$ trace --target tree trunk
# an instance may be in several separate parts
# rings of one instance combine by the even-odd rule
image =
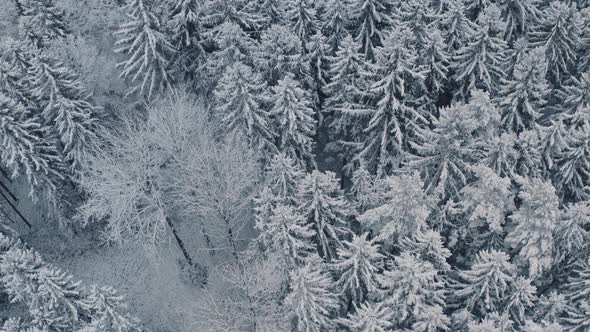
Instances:
[[[28,221],[20,212],[17,208],[1,190],[0,193],[0,197],[1,195],[4,199],[17,214],[26,225],[30,228],[32,228],[32,226]]]
[[[187,262],[190,266],[194,266],[194,263],[188,252],[185,247],[184,243],[183,242],[178,235],[176,230],[169,217],[166,217],[166,221],[172,232],[175,239],[185,258]]]

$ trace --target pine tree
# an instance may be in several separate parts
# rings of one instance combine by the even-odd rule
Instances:
[[[384,204],[380,206],[370,209],[358,217],[359,222],[368,225],[379,234],[375,237],[381,240],[391,240],[397,237],[402,237],[406,236],[411,237],[427,227],[426,222],[430,214],[432,202],[422,189],[423,183],[417,173],[413,173],[409,175],[390,176],[387,180],[388,189],[384,194]]]
[[[299,204],[299,208],[305,216],[308,222],[315,231],[314,239],[318,248],[318,251],[327,262],[336,257],[336,247],[342,246],[341,237],[350,231],[346,228],[347,222],[347,218],[353,214],[346,201],[345,201],[339,188],[339,184],[335,174],[329,171],[324,173],[314,170],[303,178],[299,183],[297,197]]]
[[[38,119],[28,116],[25,107],[0,93],[0,131],[2,139],[0,141],[0,157],[3,165],[7,167],[13,178],[23,173],[26,177],[31,188],[29,193],[32,198],[38,198],[42,192],[44,198],[51,201],[58,186],[59,180],[63,178],[62,171],[61,159],[55,147],[55,142],[43,137],[42,125]]]
[[[517,175],[528,177],[541,177],[543,170],[543,157],[539,148],[541,145],[541,137],[536,130],[528,130],[519,134],[515,142],[515,148],[517,157],[515,170]]]
[[[297,185],[304,176],[304,172],[300,165],[292,158],[283,153],[276,153],[266,167],[265,174],[265,181],[276,196],[282,199],[293,199],[295,195]]]
[[[280,133],[277,145],[278,149],[297,161],[301,165],[314,165],[313,148],[316,122],[313,117],[313,111],[309,97],[305,90],[301,88],[299,83],[294,79],[292,75],[287,75],[284,79],[280,80],[276,86],[272,87],[272,92],[271,101],[273,106],[270,112],[275,121],[274,131]]]
[[[196,0],[175,0],[169,8],[167,27],[171,35],[170,41],[172,45],[178,51],[175,55],[174,63],[180,66],[184,72],[185,78],[190,78],[194,77],[199,69],[205,62],[205,50],[203,46],[204,38],[202,35],[202,27],[201,22],[203,7],[201,2]]]
[[[322,271],[320,259],[316,255],[316,259],[310,261],[302,267],[290,273],[290,290],[285,300],[286,305],[292,312],[295,317],[296,326],[299,331],[319,332],[334,326],[335,322],[331,319],[331,315],[338,307],[338,301],[336,295],[332,292],[333,281],[329,275]]]
[[[20,32],[23,38],[29,41],[39,49],[49,47],[52,40],[59,38],[65,38],[70,32],[66,22],[65,12],[53,3],[53,0],[30,0],[26,1],[16,0],[19,6],[22,11],[19,16],[19,22]]]
[[[509,132],[513,131],[518,133],[524,130],[533,129],[537,120],[542,116],[544,106],[546,102],[546,98],[549,94],[549,87],[544,77],[546,70],[546,63],[543,49],[537,48],[524,55],[515,67],[512,79],[505,82],[499,93],[499,102],[500,106],[503,110],[503,127]]]
[[[569,5],[564,2],[558,1],[552,1],[550,5],[545,9],[540,17],[540,22],[531,32],[531,37],[533,40],[533,46],[541,46],[545,48],[548,65],[547,76],[550,82],[557,86],[561,86],[564,81],[568,78],[574,69],[576,61],[576,50],[579,40],[580,17],[575,5]]]
[[[504,300],[510,295],[511,285],[513,284],[516,267],[509,262],[509,256],[504,252],[492,250],[490,251],[485,250],[478,253],[474,262],[469,270],[459,272],[459,281],[457,285],[457,289],[454,293],[458,301],[463,304],[471,312],[479,313],[481,317],[489,313],[501,310]]]
[[[448,330],[451,321],[449,317],[443,312],[443,308],[440,306],[434,306],[425,311],[419,312],[416,316],[416,322],[412,324],[412,330],[419,332],[434,332],[444,330],[442,331]]]
[[[248,141],[249,145],[258,150],[265,151],[267,155],[273,153],[277,150],[273,143],[275,134],[271,130],[271,119],[269,113],[264,109],[268,98],[266,94],[266,86],[261,76],[253,72],[250,67],[238,62],[231,66],[227,67],[214,92],[214,109],[217,117],[221,119],[221,123],[225,131],[236,134],[243,135]]]
[[[545,174],[550,174],[550,172],[554,170],[558,156],[565,150],[568,144],[568,137],[569,135],[564,123],[563,118],[564,117],[558,116],[553,119],[549,119],[547,125],[542,126],[538,126],[541,144],[539,150],[542,157],[543,167]]]
[[[355,37],[355,41],[362,47],[358,50],[365,56],[365,60],[374,61],[374,51],[375,47],[381,46],[383,41],[383,34],[387,29],[393,25],[393,17],[390,15],[393,4],[392,0],[353,0],[350,5],[351,23],[356,28]]]
[[[317,117],[320,125],[323,121],[323,115],[322,111],[323,101],[325,98],[323,92],[324,88],[327,84],[329,67],[328,46],[326,42],[326,38],[319,31],[310,37],[308,45],[308,53],[307,57],[309,58],[311,65],[311,74],[313,78],[313,87],[312,85],[314,107],[317,111]]]
[[[440,24],[443,29],[443,36],[447,47],[447,51],[450,55],[454,56],[456,52],[466,46],[476,31],[476,25],[465,16],[465,10],[463,1],[459,0],[452,0],[448,2],[448,10],[443,12]]]
[[[116,290],[111,287],[100,287],[93,285],[85,298],[81,301],[80,306],[86,311],[91,313],[92,318],[89,324],[84,327],[92,331],[115,331],[119,332],[128,331],[133,331],[137,329],[137,319],[131,316],[127,311],[127,306],[124,301],[124,297],[118,294]]]
[[[426,2],[414,0],[403,1],[396,14],[399,18],[401,25],[408,29],[412,32],[412,39],[414,47],[418,50],[425,49],[431,40],[431,32],[438,30],[437,24],[438,16],[434,11],[434,9]]]
[[[519,257],[524,264],[528,267],[528,275],[533,277],[540,273],[548,270],[553,262],[554,239],[553,234],[559,214],[558,206],[559,202],[554,187],[549,183],[537,178],[527,179],[521,178],[517,180],[522,188],[517,197],[523,202],[520,208],[510,217],[515,226],[507,236],[506,243],[517,249]]]
[[[590,262],[588,262],[586,258],[582,258],[575,266],[571,274],[568,278],[565,286],[567,291],[566,295],[571,307],[567,311],[567,316],[564,320],[568,327],[573,331],[582,331],[590,327],[590,316],[588,315],[590,307],[590,303],[588,300],[588,286],[590,283]]]
[[[586,22],[581,30],[580,39],[580,43],[578,47],[578,72],[583,72],[590,71],[590,26],[589,22]]]
[[[556,291],[552,291],[549,296],[541,295],[535,309],[536,321],[555,322],[561,321],[561,317],[569,308],[569,303],[566,298],[564,294],[557,293]]]
[[[91,140],[95,135],[99,108],[93,105],[90,94],[72,71],[65,67],[63,63],[52,58],[42,53],[32,60],[31,65],[27,73],[32,95],[41,109],[41,116],[44,126],[48,126],[53,134],[57,136],[60,142],[59,150],[69,164],[72,170],[77,170],[82,159],[91,145]]]
[[[503,40],[495,36],[502,27],[498,27],[499,13],[494,5],[490,5],[480,18],[480,26],[471,41],[457,51],[452,63],[451,67],[455,72],[454,79],[460,87],[458,93],[464,100],[468,97],[471,90],[475,88],[484,89],[494,95],[496,92],[501,79],[505,74],[502,67],[506,60],[506,51],[507,45]]]
[[[537,22],[541,13],[538,8],[539,4],[539,0],[508,0],[501,4],[503,22],[505,22],[504,40],[510,42],[521,36],[525,36],[529,31],[530,27],[534,26]]]
[[[412,323],[430,313],[444,307],[445,303],[444,285],[437,277],[437,271],[431,263],[419,260],[414,256],[408,253],[403,253],[399,256],[395,257],[395,264],[392,270],[385,271],[381,277],[382,296],[386,305],[396,308],[394,321],[396,327],[412,326]],[[448,324],[448,318],[441,321],[446,324],[438,327],[444,329],[444,325]]]
[[[352,331],[367,332],[385,332],[390,330],[393,326],[391,322],[393,315],[393,313],[390,307],[381,303],[369,302],[364,302],[358,307],[355,306],[356,310],[352,313],[348,312],[348,317],[339,320],[340,324]]]
[[[304,53],[308,53],[308,44],[312,35],[314,35],[317,29],[317,14],[315,10],[313,2],[306,0],[294,0],[286,2],[286,9],[285,14],[286,18],[290,23],[290,28],[301,41]]]
[[[125,54],[128,58],[117,65],[123,68],[120,76],[129,80],[134,85],[137,80],[142,82],[129,89],[127,96],[138,92],[150,99],[157,93],[166,89],[170,86],[169,63],[169,57],[174,51],[172,46],[164,34],[158,18],[150,7],[142,0],[128,0],[125,7],[128,13],[128,21],[120,26],[119,30],[114,34],[118,37],[115,52]]]
[[[568,317],[564,319],[565,323],[569,330],[574,331],[584,331],[590,329],[590,304],[586,301],[582,301],[575,307],[569,310]]]
[[[315,233],[307,223],[303,215],[293,207],[280,204],[273,208],[267,223],[257,222],[256,227],[261,233],[258,237],[265,246],[272,252],[276,252],[288,262],[293,267],[297,264],[301,263],[309,253],[313,251],[311,240]]]
[[[389,171],[398,167],[402,154],[406,151],[408,143],[408,134],[421,124],[427,121],[422,115],[409,105],[407,91],[410,90],[409,85],[412,80],[423,80],[423,76],[414,70],[416,55],[415,51],[407,47],[408,36],[411,32],[402,29],[394,31],[388,34],[383,46],[376,50],[377,69],[375,82],[371,84],[369,91],[374,97],[376,101],[376,108],[369,110],[370,119],[363,131],[367,135],[361,149],[357,153],[353,159],[365,162],[367,166],[379,176],[384,176]]]
[[[523,327],[524,331],[529,332],[558,332],[563,331],[563,327],[558,323],[554,322],[552,323],[548,323],[544,322],[538,323],[532,322],[534,321],[527,320],[524,325]]]
[[[310,68],[309,63],[303,55],[302,41],[286,27],[281,25],[273,25],[262,34],[260,43],[254,53],[254,60],[255,66],[267,81],[270,86],[274,86],[289,73],[295,75],[295,78],[302,82],[310,78]]]
[[[464,0],[465,10],[474,21],[479,18],[490,5],[494,3],[494,0]]]
[[[369,293],[375,292],[378,288],[378,274],[382,266],[382,262],[385,257],[379,251],[379,245],[373,240],[368,240],[368,233],[358,236],[353,234],[352,241],[343,241],[343,247],[337,249],[338,257],[334,262],[332,268],[336,271],[339,278],[336,282],[341,288],[349,294],[355,303],[361,303]]]
[[[348,31],[345,29],[350,25],[349,8],[349,0],[328,0],[325,12],[321,14],[321,21],[324,23],[321,29],[323,33],[327,38],[327,42],[330,48],[330,55],[334,56],[336,53],[340,49],[344,39],[348,36]]]

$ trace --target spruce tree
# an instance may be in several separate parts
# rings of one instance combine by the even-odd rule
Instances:
[[[231,66],[227,67],[214,92],[214,106],[215,116],[219,118],[225,131],[243,136],[254,149],[265,151],[265,158],[270,159],[267,155],[275,152],[274,139],[275,134],[271,130],[271,119],[269,114],[265,109],[268,97],[266,93],[266,86],[261,76],[253,72],[251,68],[238,62]]]
[[[403,253],[399,256],[395,257],[395,262],[392,270],[385,271],[381,277],[382,296],[385,304],[396,308],[394,315],[394,326],[400,328],[412,326],[416,321],[420,325],[420,321],[424,319],[429,313],[440,311],[440,313],[445,305],[445,298],[444,285],[437,277],[438,272],[431,263],[423,261],[408,253]],[[436,327],[444,330],[450,321],[447,316],[441,320],[433,320],[441,322],[441,326]]]
[[[408,141],[408,135],[420,125],[427,121],[417,110],[410,106],[409,86],[413,80],[421,81],[424,77],[413,69],[416,58],[416,52],[407,46],[408,36],[411,32],[405,29],[399,29],[388,34],[382,47],[375,50],[377,63],[376,80],[371,84],[369,92],[376,101],[375,109],[369,109],[370,120],[363,131],[366,136],[363,144],[353,159],[365,162],[371,171],[380,176],[386,175],[393,169],[398,168],[403,153],[407,151]]]
[[[281,199],[294,199],[297,185],[304,176],[304,170],[295,162],[297,161],[283,153],[276,153],[267,165],[265,171],[265,182],[276,196]]]
[[[454,79],[459,87],[458,95],[466,100],[471,90],[475,88],[484,89],[493,95],[497,92],[500,81],[505,75],[504,71],[502,67],[506,60],[506,53],[507,44],[500,38],[497,35],[501,28],[498,24],[499,14],[496,7],[492,5],[481,15],[480,20],[479,27],[472,40],[457,51],[453,59],[451,67],[455,72]]]
[[[318,251],[325,260],[329,261],[336,257],[336,248],[341,247],[342,243],[341,239],[350,232],[347,228],[347,218],[353,214],[342,194],[339,187],[339,183],[334,173],[330,172],[323,173],[315,170],[308,174],[299,182],[297,196],[299,209],[305,216],[311,227],[315,232],[314,240],[317,246]]]
[[[169,6],[167,27],[171,35],[170,41],[172,46],[177,50],[173,62],[182,69],[185,78],[193,78],[198,75],[198,71],[205,61],[204,37],[202,35],[202,26],[201,22],[203,7],[201,2],[197,0],[176,0]]]
[[[418,173],[414,173],[405,175],[393,176],[386,179],[387,186],[387,190],[383,195],[384,204],[368,210],[357,218],[360,222],[371,227],[377,233],[376,238],[385,241],[386,245],[390,241],[394,243],[396,238],[406,236],[411,237],[415,236],[418,232],[425,230],[427,226],[426,222],[430,214],[432,205],[432,201],[423,190],[423,184]]]
[[[325,12],[321,14],[321,19],[322,23],[321,30],[327,38],[327,42],[330,48],[330,55],[334,56],[339,49],[340,49],[344,39],[348,34],[347,28],[350,24],[350,14],[349,7],[350,5],[348,0],[328,0]]]
[[[539,4],[539,0],[508,0],[501,3],[502,14],[502,18],[505,23],[504,40],[510,42],[522,36],[526,36],[530,29],[530,28],[536,24],[540,15]]]
[[[51,131],[59,140],[59,152],[63,155],[65,160],[73,171],[77,171],[83,158],[91,146],[91,141],[95,135],[97,120],[100,109],[93,105],[90,94],[82,84],[77,76],[61,62],[41,52],[37,57],[33,59],[27,73],[32,95],[41,110],[40,116],[43,120],[43,125],[49,127]]]
[[[274,120],[274,131],[281,134],[279,134],[277,146],[279,150],[283,152],[295,160],[301,165],[314,165],[313,146],[314,142],[312,138],[315,134],[316,121],[313,117],[313,112],[309,95],[291,75],[287,75],[284,79],[280,80],[277,85],[272,87],[272,94],[270,99],[273,106],[270,113]]]
[[[447,46],[447,52],[453,57],[456,53],[456,52],[466,46],[476,31],[476,25],[465,16],[465,10],[463,1],[459,0],[452,0],[448,2],[448,9],[442,13],[440,24],[443,29],[443,35],[445,43]]]
[[[360,46],[359,50],[364,56],[366,61],[373,61],[375,57],[374,52],[375,47],[381,46],[383,41],[385,31],[389,28],[393,26],[393,18],[391,14],[394,3],[390,0],[353,0],[350,2],[351,24],[355,29],[355,40]]]
[[[55,146],[55,141],[43,136],[43,128],[39,118],[27,116],[27,112],[23,106],[10,98],[0,94],[0,132],[2,136],[0,143],[0,157],[2,161],[2,165],[7,167],[11,176],[25,175],[30,186],[29,195],[36,200],[40,195],[50,201],[54,199],[55,192],[58,188],[59,182],[63,177],[61,159]]]
[[[15,0],[19,5],[21,11],[19,19],[19,31],[23,38],[29,41],[39,49],[49,47],[52,41],[59,38],[65,38],[70,32],[69,28],[66,23],[66,15],[64,11],[54,4],[53,0],[31,0],[25,1],[19,0]]]
[[[528,266],[528,276],[534,277],[550,268],[553,262],[553,251],[555,247],[553,233],[556,227],[556,222],[560,212],[558,211],[559,201],[552,183],[545,182],[538,178],[526,179],[520,178],[518,181],[521,188],[518,197],[522,203],[518,210],[517,209],[511,217],[514,227],[507,236],[506,243],[516,249],[519,257],[524,266]]]
[[[294,0],[286,2],[286,7],[285,16],[290,25],[291,31],[293,31],[297,37],[301,40],[304,53],[309,52],[308,44],[312,35],[314,35],[317,29],[317,14],[313,2],[309,0]]]
[[[533,28],[530,35],[533,41],[533,46],[541,46],[545,48],[548,65],[547,76],[550,82],[559,88],[573,72],[576,61],[576,48],[579,42],[580,26],[580,17],[575,5],[570,5],[561,1],[552,1],[550,5],[543,11],[539,24]]]
[[[590,152],[590,144],[588,137],[590,134],[590,124],[586,123],[580,129],[571,129],[567,141],[567,145],[558,155],[555,176],[555,180],[556,186],[559,190],[560,196],[564,199],[576,201],[586,200],[590,197],[590,193],[588,189],[590,166],[589,162]]]
[[[459,303],[465,306],[468,311],[478,314],[482,317],[489,313],[496,312],[502,310],[505,299],[510,295],[511,286],[514,281],[516,268],[509,260],[509,256],[501,251],[489,250],[485,250],[478,253],[475,260],[469,270],[459,272],[459,278],[454,295]]]
[[[322,271],[320,259],[316,255],[316,259],[312,259],[302,267],[290,273],[290,285],[289,293],[285,300],[286,305],[291,311],[295,318],[296,328],[301,331],[317,332],[334,327],[335,323],[331,317],[332,313],[338,308],[338,300],[332,289],[333,287],[333,281],[327,273]]]
[[[590,108],[590,72],[586,72],[581,74],[579,78],[571,77],[567,84],[564,84],[558,92],[558,96],[560,97],[560,104],[556,106],[560,116],[571,126],[580,128],[579,127],[586,123],[589,123],[590,119],[588,115],[588,108]]]
[[[542,116],[547,97],[549,93],[549,86],[545,79],[546,65],[544,53],[544,49],[536,48],[527,53],[516,63],[512,79],[506,81],[500,90],[498,99],[500,107],[503,111],[502,121],[504,129],[509,132],[513,131],[518,133],[524,130],[533,129],[537,120]]]
[[[129,80],[134,86],[128,91],[127,95],[137,93],[150,99],[170,86],[169,63],[170,57],[174,50],[168,39],[162,32],[160,21],[149,5],[143,0],[128,0],[125,6],[129,20],[120,26],[114,35],[118,37],[115,52],[127,55],[127,59],[117,65],[123,68],[120,76]]]
[[[379,245],[373,240],[368,240],[368,232],[360,236],[353,234],[352,241],[343,241],[343,247],[337,249],[338,257],[334,262],[332,267],[336,272],[339,277],[336,282],[344,291],[348,293],[354,302],[360,304],[366,298],[367,294],[374,292],[378,289],[378,278],[379,272],[382,267],[382,262],[385,257],[379,251]]]
[[[352,331],[375,332],[383,332],[390,331],[388,330],[394,326],[391,322],[393,315],[393,311],[390,307],[381,303],[367,301],[358,306],[355,305],[356,310],[352,313],[349,312],[347,318],[343,318],[339,320],[340,325],[345,327]]]

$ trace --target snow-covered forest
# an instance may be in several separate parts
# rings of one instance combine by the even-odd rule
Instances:
[[[527,332],[590,331],[590,0],[0,0],[0,332],[198,331],[316,332],[325,331],[382,332],[388,331]]]

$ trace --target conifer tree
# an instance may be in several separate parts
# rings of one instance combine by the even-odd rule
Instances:
[[[313,332],[317,332],[334,327],[335,322],[331,317],[332,312],[338,308],[338,301],[336,295],[332,292],[333,282],[328,273],[322,272],[320,258],[316,256],[316,258],[311,260],[302,267],[290,273],[290,289],[285,301],[286,305],[291,311],[295,319],[297,330]]]
[[[539,0],[508,0],[501,4],[502,14],[502,18],[505,23],[504,40],[510,42],[522,36],[524,36],[529,32],[530,28],[536,24],[540,16],[539,5]]]
[[[556,185],[562,198],[576,201],[589,199],[590,195],[588,189],[590,165],[587,160],[590,156],[590,144],[588,137],[590,130],[590,124],[586,123],[580,129],[571,129],[567,141],[567,146],[561,151],[557,157],[556,174]]]
[[[313,111],[308,93],[300,87],[300,84],[294,79],[292,75],[288,75],[278,82],[277,86],[272,87],[272,94],[270,98],[273,106],[270,113],[274,120],[274,131],[280,134],[277,145],[278,149],[295,160],[301,165],[314,165],[313,146],[313,137],[315,134],[316,121],[313,117]]]
[[[353,331],[374,332],[385,332],[394,326],[391,322],[393,315],[392,308],[381,303],[371,302],[366,301],[357,307],[355,306],[356,310],[352,313],[348,313],[347,318],[339,319],[340,325],[341,325]]]
[[[516,271],[516,267],[510,263],[508,255],[504,252],[492,250],[485,250],[478,253],[474,262],[469,270],[459,272],[459,282],[456,287],[458,288],[454,293],[458,301],[463,304],[471,312],[479,313],[482,318],[488,313],[496,312],[501,310],[505,299],[510,295],[511,286],[514,281],[514,275]]]
[[[239,62],[249,66],[252,62],[253,54],[256,45],[253,39],[249,37],[246,33],[238,24],[231,22],[225,22],[219,26],[215,34],[212,35],[210,39],[215,45],[215,49],[207,59],[205,66],[210,81],[211,87],[215,86],[217,81],[223,74],[227,67]]]
[[[315,231],[314,240],[322,257],[327,261],[336,257],[336,248],[341,246],[341,238],[350,231],[346,228],[347,222],[346,218],[353,214],[343,197],[339,188],[339,184],[335,174],[329,171],[324,173],[315,170],[308,174],[299,182],[297,196],[300,211],[304,214],[308,222]]]
[[[499,11],[496,6],[490,5],[482,15],[479,21],[479,27],[472,40],[456,52],[451,66],[455,72],[454,80],[459,86],[458,95],[465,99],[469,96],[469,93],[473,88],[484,89],[494,95],[496,92],[501,79],[505,74],[502,67],[506,60],[506,51],[507,45],[503,40],[496,36],[502,27],[498,23],[499,19]]]
[[[343,247],[337,249],[338,257],[333,264],[333,268],[337,273],[339,278],[336,282],[341,288],[349,294],[355,303],[361,303],[369,293],[374,292],[378,289],[378,274],[382,266],[382,262],[385,257],[379,251],[379,245],[373,240],[368,240],[368,232],[360,236],[353,234],[352,241],[343,241]]]
[[[590,222],[590,207],[588,202],[580,202],[575,204],[567,204],[564,208],[555,231],[555,241],[556,245],[555,256],[555,263],[565,265],[576,260],[581,252],[584,250],[585,244],[588,240],[590,235],[585,228]]]
[[[579,78],[571,77],[567,84],[563,86],[558,92],[561,103],[558,107],[559,113],[569,124],[575,127],[579,127],[585,123],[589,123],[590,119],[587,114],[587,111],[590,106],[590,72],[586,72],[581,74]]]
[[[168,67],[170,56],[174,51],[172,46],[163,33],[160,21],[149,5],[143,0],[128,0],[125,7],[127,11],[128,21],[120,26],[119,30],[114,33],[118,37],[115,52],[125,54],[128,58],[117,65],[123,68],[120,76],[129,80],[134,86],[128,91],[127,96],[138,92],[150,99],[157,93],[169,87],[171,80]]]
[[[38,253],[30,249],[25,248],[22,243],[9,240],[6,236],[0,234],[0,285],[12,303],[22,303],[27,307],[30,319],[26,321],[12,320],[12,326],[19,326],[24,331],[67,331],[88,329],[97,331],[102,330],[117,331],[122,332],[139,330],[138,321],[128,314],[122,297],[113,289],[109,287],[92,287],[89,291],[81,286],[81,282],[73,280],[72,276],[60,270],[45,262]]]
[[[444,92],[448,77],[450,58],[446,50],[445,44],[439,30],[434,30],[427,35],[429,39],[423,52],[420,52],[417,63],[423,66],[426,73],[424,76],[424,92],[429,97],[424,100],[425,104],[426,114],[434,114],[435,108],[440,96]]]
[[[409,85],[412,80],[423,81],[423,76],[414,70],[414,64],[416,60],[416,55],[415,51],[407,47],[408,35],[412,33],[405,29],[398,29],[388,34],[382,47],[375,50],[377,63],[376,81],[371,84],[369,91],[374,97],[376,101],[376,108],[369,111],[370,120],[363,131],[366,135],[364,143],[353,159],[365,162],[368,168],[379,176],[383,176],[393,169],[397,168],[403,152],[407,151],[408,141],[407,136],[419,125],[427,121],[419,112],[409,105],[408,97]]]
[[[59,151],[64,157],[65,161],[69,163],[71,170],[77,170],[82,159],[90,147],[91,140],[95,135],[99,108],[93,105],[90,94],[82,84],[76,75],[61,62],[45,54],[41,53],[33,59],[27,73],[32,95],[41,110],[41,116],[44,126],[48,126],[53,134],[59,139],[60,144]]]
[[[230,1],[222,0],[203,0],[203,16],[202,20],[205,30],[204,34],[208,37],[216,35],[224,24],[228,23],[238,25],[243,31],[252,32],[256,30],[264,21],[256,11],[255,2],[250,0],[234,0]]]
[[[297,185],[304,176],[304,172],[300,165],[292,158],[283,153],[276,153],[266,167],[265,174],[265,181],[274,194],[278,197],[284,199],[294,199]]]
[[[258,237],[267,248],[272,252],[278,253],[289,264],[293,267],[302,262],[309,253],[314,251],[311,240],[315,233],[307,223],[303,215],[293,207],[279,204],[272,209],[268,222],[257,222],[256,227],[261,233]]]
[[[315,10],[313,2],[306,0],[294,0],[286,2],[286,8],[285,15],[290,24],[291,31],[293,31],[297,37],[301,40],[304,53],[307,53],[309,49],[308,44],[312,35],[314,35],[317,29],[317,14]]]
[[[580,17],[575,5],[569,5],[565,2],[559,1],[552,1],[550,5],[545,9],[540,17],[540,22],[531,32],[531,37],[533,40],[533,46],[541,46],[545,48],[548,65],[547,76],[550,82],[559,87],[573,72],[576,61],[576,50],[579,40]]]
[[[343,41],[348,34],[347,28],[350,24],[350,12],[349,7],[350,5],[348,0],[328,0],[325,12],[321,14],[321,20],[323,24],[321,28],[322,32],[326,36],[327,42],[330,48],[330,55],[334,56],[338,50],[340,50]]]
[[[203,7],[201,1],[193,0],[175,0],[169,8],[167,27],[171,34],[170,43],[177,51],[174,58],[174,63],[180,66],[184,72],[184,76],[190,78],[194,77],[199,69],[204,64],[206,55],[203,45],[204,39],[202,35],[202,26],[201,22]]]
[[[23,38],[29,41],[39,49],[49,47],[52,40],[59,38],[65,38],[70,32],[66,22],[65,11],[54,4],[53,0],[30,0],[26,1],[16,0],[21,10],[19,19],[20,31]]]
[[[447,52],[452,56],[454,56],[458,50],[466,46],[476,31],[476,25],[465,16],[465,10],[463,1],[459,0],[452,0],[448,2],[448,10],[442,13],[440,24],[443,29],[443,35],[445,43],[447,46]]]
[[[254,60],[255,66],[262,74],[270,86],[275,86],[282,79],[290,73],[294,75],[297,80],[304,82],[310,78],[310,68],[309,63],[303,55],[303,50],[302,41],[286,27],[281,25],[273,25],[268,29],[262,33],[260,42],[254,53]]]
[[[474,239],[473,247],[477,248],[498,249],[502,248],[505,233],[504,226],[507,215],[515,209],[514,202],[514,196],[511,190],[511,180],[507,177],[500,177],[490,168],[483,166],[474,166],[473,169],[477,179],[461,190],[459,205],[461,211],[465,214],[467,221],[467,226],[471,233]]]
[[[214,105],[215,115],[219,118],[225,131],[235,134],[242,135],[248,140],[249,145],[258,150],[264,151],[268,154],[277,151],[273,143],[275,134],[271,131],[271,119],[269,114],[265,109],[267,100],[266,87],[262,78],[259,74],[253,72],[251,68],[238,62],[231,66],[227,67],[214,92]]]
[[[336,55],[330,59],[329,78],[329,82],[324,88],[324,92],[326,96],[324,107],[327,112],[331,112],[333,119],[331,125],[335,131],[340,131],[353,125],[356,113],[363,107],[359,102],[361,97],[364,95],[367,88],[368,67],[362,57],[357,51],[358,45],[350,35],[346,35],[342,41],[340,49],[336,51]]]
[[[510,217],[515,226],[507,236],[506,243],[510,245],[518,251],[519,257],[524,265],[528,266],[528,275],[534,278],[537,274],[548,270],[553,262],[553,251],[555,247],[553,235],[559,215],[558,207],[559,203],[554,187],[549,183],[537,178],[527,179],[520,178],[518,181],[521,187],[518,197],[522,202],[522,206]]]
[[[500,106],[503,110],[503,115],[502,120],[504,129],[509,132],[513,131],[518,133],[524,130],[533,129],[538,118],[542,116],[543,110],[549,91],[549,86],[545,79],[546,65],[544,53],[544,49],[536,48],[527,53],[516,63],[513,74],[513,78],[505,82],[499,93],[499,102]]]
[[[431,229],[417,232],[413,237],[402,238],[401,247],[401,251],[411,253],[421,260],[429,262],[434,266],[441,276],[451,270],[451,266],[447,261],[451,256],[450,250],[445,247],[440,233]]]
[[[384,199],[385,203],[380,206],[370,209],[358,217],[359,222],[369,225],[379,234],[375,237],[381,240],[391,240],[398,236],[401,237],[405,236],[412,237],[420,231],[425,230],[427,226],[426,222],[430,214],[432,202],[423,190],[423,183],[417,173],[406,175],[392,176],[386,179],[388,188],[384,195]]]
[[[308,53],[307,57],[309,58],[311,65],[311,74],[313,77],[313,100],[317,115],[319,125],[323,122],[323,115],[322,110],[324,97],[323,90],[327,83],[329,67],[328,46],[326,42],[326,38],[318,31],[310,37],[308,45]]]
[[[61,159],[55,146],[55,142],[48,138],[43,137],[42,126],[38,118],[27,116],[27,112],[22,105],[0,93],[0,132],[2,136],[0,143],[0,157],[3,166],[7,166],[11,176],[25,175],[30,186],[29,194],[32,198],[36,199],[43,195],[46,200],[52,201],[62,175],[63,167],[61,163]]]
[[[264,22],[264,28],[268,28],[272,25],[282,23],[285,19],[284,7],[282,5],[282,0],[260,0],[259,3],[258,9],[262,17],[262,21]]]
[[[506,308],[505,310],[510,313],[513,320],[520,325],[524,325],[529,310],[534,306],[534,303],[537,299],[536,292],[537,290],[535,286],[531,285],[531,280],[520,276],[516,278],[512,287],[512,291],[510,296],[507,300]]]
[[[351,24],[355,29],[355,40],[360,46],[359,51],[364,54],[365,60],[373,61],[375,57],[374,52],[375,47],[381,46],[383,41],[385,31],[393,25],[393,18],[391,15],[391,9],[394,3],[390,0],[354,0],[350,2]]]
[[[370,208],[373,208],[379,199],[375,182],[376,180],[362,164],[357,170],[355,170],[352,176],[352,185],[350,191],[353,196],[356,210],[361,214]]]
[[[437,277],[437,271],[431,263],[423,261],[408,253],[403,253],[399,256],[395,257],[395,264],[392,270],[385,271],[381,277],[380,284],[381,282],[383,300],[387,306],[389,305],[396,309],[394,313],[394,325],[401,329],[405,326],[412,326],[413,323],[422,319],[430,313],[438,311],[445,305],[444,285]],[[436,327],[444,330],[449,322],[448,318],[439,320],[442,326]]]

